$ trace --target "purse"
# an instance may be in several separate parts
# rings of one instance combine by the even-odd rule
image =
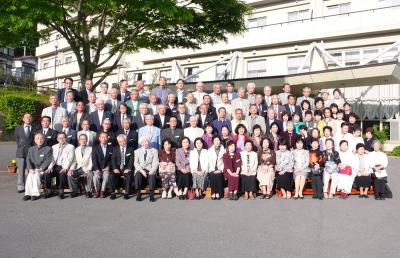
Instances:
[[[339,174],[342,174],[350,176],[352,175],[352,170],[350,166],[345,166],[345,167],[344,169],[340,169],[339,167]]]
[[[195,194],[193,190],[188,190],[187,195],[188,199],[191,200],[195,200]]]

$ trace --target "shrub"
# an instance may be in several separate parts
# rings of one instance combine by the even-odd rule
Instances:
[[[383,144],[384,143],[388,140],[388,136],[385,130],[384,131],[380,131],[379,126],[380,125],[374,125],[373,128],[374,133],[374,137],[378,140]]]
[[[393,149],[391,154],[394,156],[400,156],[400,145],[398,146],[397,146]]]

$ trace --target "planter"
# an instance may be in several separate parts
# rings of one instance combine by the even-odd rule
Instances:
[[[17,169],[17,167],[15,166],[10,165],[8,166],[7,167],[8,174],[12,174],[16,173]]]

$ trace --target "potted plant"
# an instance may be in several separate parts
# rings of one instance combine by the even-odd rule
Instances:
[[[7,166],[7,170],[9,174],[17,173],[16,172],[17,168],[16,164],[16,160],[14,158],[11,162],[11,164]]]

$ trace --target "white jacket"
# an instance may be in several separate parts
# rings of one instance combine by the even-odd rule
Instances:
[[[75,158],[75,148],[74,146],[70,144],[65,144],[64,148],[60,154],[60,159],[62,168],[68,170],[70,170]],[[57,158],[59,155],[60,150],[60,146],[61,145],[57,144],[53,146],[52,147],[53,151],[53,155],[51,164],[50,164],[49,168],[53,168],[56,164]]]
[[[82,158],[82,153],[81,151],[82,147],[80,146],[75,149],[75,159],[73,164],[71,167],[72,170],[75,170],[81,168],[85,171],[91,171],[92,167],[92,149],[90,146],[86,146],[85,149],[84,155]]]
[[[215,168],[217,163],[217,169],[220,170],[222,172],[224,168],[223,160],[223,156],[225,153],[226,152],[223,146],[220,146],[220,150],[217,157],[217,154],[213,145],[211,148],[207,150],[208,158],[207,157],[208,165],[208,172],[213,172],[216,170]]]
[[[202,149],[199,156],[197,149],[195,149],[190,151],[190,167],[191,173],[195,173],[197,172],[198,162],[200,158],[200,164],[202,171],[207,172],[208,172],[208,153],[206,149]]]
[[[255,176],[257,171],[258,163],[258,157],[256,152],[252,151],[249,153],[245,152],[247,151],[243,151],[240,153],[242,162],[241,170],[241,174],[247,175],[247,171],[248,167],[250,168],[251,172],[250,176]],[[249,155],[249,163],[247,160],[247,155]]]

